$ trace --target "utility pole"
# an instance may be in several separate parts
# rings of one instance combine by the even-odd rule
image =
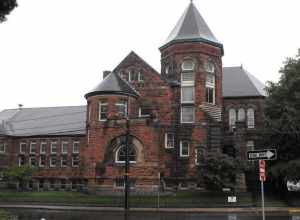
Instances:
[[[129,210],[129,201],[128,203],[129,196],[129,192],[130,188],[129,183],[129,162],[130,164],[129,157],[129,140],[130,128],[129,119],[127,115],[126,122],[126,133],[125,150],[125,172],[124,176],[125,190],[124,207],[125,211]]]

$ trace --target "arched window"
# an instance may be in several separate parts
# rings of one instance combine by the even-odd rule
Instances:
[[[247,127],[250,128],[254,128],[255,126],[255,115],[254,110],[253,108],[249,108],[247,111]]]
[[[235,109],[231,108],[230,110],[229,108],[229,127],[231,130],[234,126],[235,128],[236,118],[236,113]]]
[[[182,69],[182,71],[193,71],[195,67],[195,65],[193,61],[189,59],[184,61],[183,62],[181,67]]]
[[[117,149],[115,157],[115,162],[118,163],[125,163],[126,157],[126,146],[124,145],[122,145]],[[130,163],[136,163],[136,151],[134,145],[131,145],[129,146],[128,155]]]
[[[238,111],[238,121],[245,121],[245,110],[242,108],[241,107]]]

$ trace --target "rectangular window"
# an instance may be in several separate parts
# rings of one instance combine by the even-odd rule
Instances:
[[[108,103],[103,101],[100,101],[99,106],[99,121],[103,121],[107,120],[108,112]]]
[[[32,142],[30,144],[30,154],[35,154],[36,152],[36,143]]]
[[[25,154],[26,150],[26,143],[20,143],[20,154]]]
[[[73,142],[73,153],[78,154],[79,152],[79,142],[77,141],[75,142]]]
[[[18,161],[18,163],[19,167],[25,165],[25,157],[23,156],[19,156]]]
[[[67,167],[67,155],[62,155],[61,158],[61,167]]]
[[[68,149],[68,142],[62,142],[61,147],[61,154],[67,154],[68,150],[67,147]]]
[[[120,100],[116,103],[116,107],[118,112],[119,117],[123,118],[127,117],[127,101],[125,100]]]
[[[181,75],[181,84],[182,86],[187,85],[191,85],[193,86],[194,84],[195,76],[194,72],[183,72]]]
[[[52,142],[51,145],[51,154],[56,154],[57,152],[57,143],[56,142]]]
[[[208,103],[215,104],[215,75],[211,74],[207,74],[206,77],[206,102]]]
[[[172,133],[165,133],[165,148],[174,148],[174,134]]]
[[[41,142],[43,143],[40,143],[40,154],[46,154],[46,148],[47,144],[45,142]]]
[[[5,153],[6,151],[6,144],[4,143],[0,143],[0,153]]]
[[[180,141],[180,157],[188,157],[189,155],[189,142],[187,141]]]
[[[249,142],[248,140],[246,144],[247,146],[247,150],[249,151],[254,150],[254,141],[253,140],[249,140]]]
[[[50,167],[56,167],[57,163],[57,161],[56,157],[52,157],[54,156],[50,157]]]
[[[78,167],[79,165],[79,156],[77,155],[73,155],[72,158],[72,167]]]
[[[194,121],[194,107],[192,106],[182,106],[181,109],[181,122],[184,123],[193,123]]]
[[[130,71],[129,74],[129,82],[138,81],[139,79],[139,73],[134,71]]]
[[[44,155],[40,155],[39,160],[39,167],[44,167],[46,163],[46,156]]]
[[[36,166],[36,158],[34,157],[30,157],[29,160],[29,165],[32,166]]]
[[[142,72],[140,71],[138,75],[138,80],[139,82],[143,82],[144,80],[144,76]]]
[[[204,152],[203,149],[195,149],[195,164],[198,165],[199,165],[201,160],[202,160],[204,156]]]
[[[149,107],[143,106],[141,107],[139,107],[139,117],[150,117],[151,113],[151,109]]]
[[[181,103],[193,103],[194,101],[194,86],[183,86],[185,87],[181,87]]]

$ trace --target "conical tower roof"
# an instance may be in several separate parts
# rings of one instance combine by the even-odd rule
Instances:
[[[218,41],[197,9],[192,1],[183,13],[183,14],[172,31],[169,35],[165,43],[160,49],[164,48],[173,43],[180,42],[204,42],[218,47],[223,48],[222,44]]]
[[[138,92],[133,88],[124,80],[116,73],[112,72],[107,76],[105,77],[101,83],[92,90],[85,95],[85,98],[87,98],[94,95],[123,95],[138,98],[139,96]]]

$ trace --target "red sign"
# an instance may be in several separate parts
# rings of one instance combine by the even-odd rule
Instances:
[[[259,160],[259,169],[260,181],[264,181],[263,182],[266,180],[265,169],[265,161],[263,160]]]

